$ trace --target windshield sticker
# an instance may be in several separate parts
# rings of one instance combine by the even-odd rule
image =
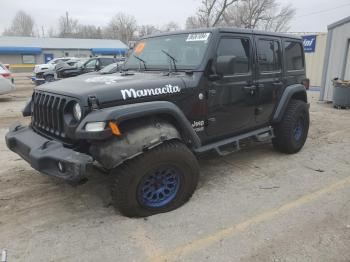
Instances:
[[[167,94],[180,93],[181,89],[178,85],[174,86],[170,84],[168,84],[164,86],[165,87],[150,89],[144,89],[136,90],[132,88],[130,89],[125,89],[121,90],[121,93],[124,100],[128,99],[129,98],[138,98],[150,96],[164,95]]]
[[[119,80],[123,79],[123,77],[121,76],[98,76],[96,77],[92,77],[85,80],[85,82],[90,83],[103,83],[108,85],[111,84],[115,83]]]
[[[203,41],[207,41],[210,35],[210,33],[196,33],[194,34],[189,34],[188,38],[187,38],[186,42]]]
[[[145,47],[146,43],[144,42],[140,42],[140,44],[139,42],[135,48],[135,53],[137,54],[141,54]]]

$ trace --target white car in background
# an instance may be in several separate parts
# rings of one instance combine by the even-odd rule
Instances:
[[[0,76],[3,76],[1,77],[8,79],[11,83],[12,81],[12,85],[14,83],[14,79],[12,74],[10,70],[5,65],[0,62]]]
[[[35,75],[41,73],[42,73],[48,70],[53,70],[55,67],[57,63],[61,62],[65,62],[72,59],[76,59],[73,57],[63,57],[61,58],[55,58],[50,61],[46,64],[39,64],[34,67],[34,73]]]
[[[15,87],[11,80],[12,79],[8,79],[4,77],[0,74],[0,95],[9,93],[15,90]]]

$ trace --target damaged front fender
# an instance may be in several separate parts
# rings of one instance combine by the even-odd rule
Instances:
[[[141,154],[145,151],[157,146],[165,141],[176,139],[181,140],[181,136],[174,126],[166,122],[161,122],[153,121],[155,122],[139,125],[132,127],[132,125],[126,127],[127,132],[121,137],[113,137],[104,141],[94,141],[90,148],[90,155],[94,157],[101,165],[108,169],[112,169],[120,165],[125,161],[133,158]]]

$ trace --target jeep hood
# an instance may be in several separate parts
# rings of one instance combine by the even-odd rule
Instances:
[[[178,74],[165,75],[159,72],[155,73],[145,72],[137,72],[130,74],[123,74],[119,73],[108,75],[95,75],[87,74],[41,85],[34,90],[38,90],[76,98],[80,100],[86,107],[88,100],[87,102],[89,96],[95,96],[101,105],[121,101],[130,103],[130,100],[138,99],[144,101],[158,100],[162,97],[180,94],[182,89],[186,88],[185,83],[183,79],[185,75],[180,73]]]

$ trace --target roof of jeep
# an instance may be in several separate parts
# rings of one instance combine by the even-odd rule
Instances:
[[[195,33],[212,32],[210,33],[218,32],[239,33],[246,34],[267,35],[265,36],[280,37],[291,38],[299,40],[301,40],[300,36],[282,33],[280,33],[265,31],[238,28],[230,27],[223,27],[219,28],[205,28],[195,29],[185,30],[155,34],[150,36],[146,36],[139,39],[143,39],[153,37],[164,36],[178,34],[186,34]]]

